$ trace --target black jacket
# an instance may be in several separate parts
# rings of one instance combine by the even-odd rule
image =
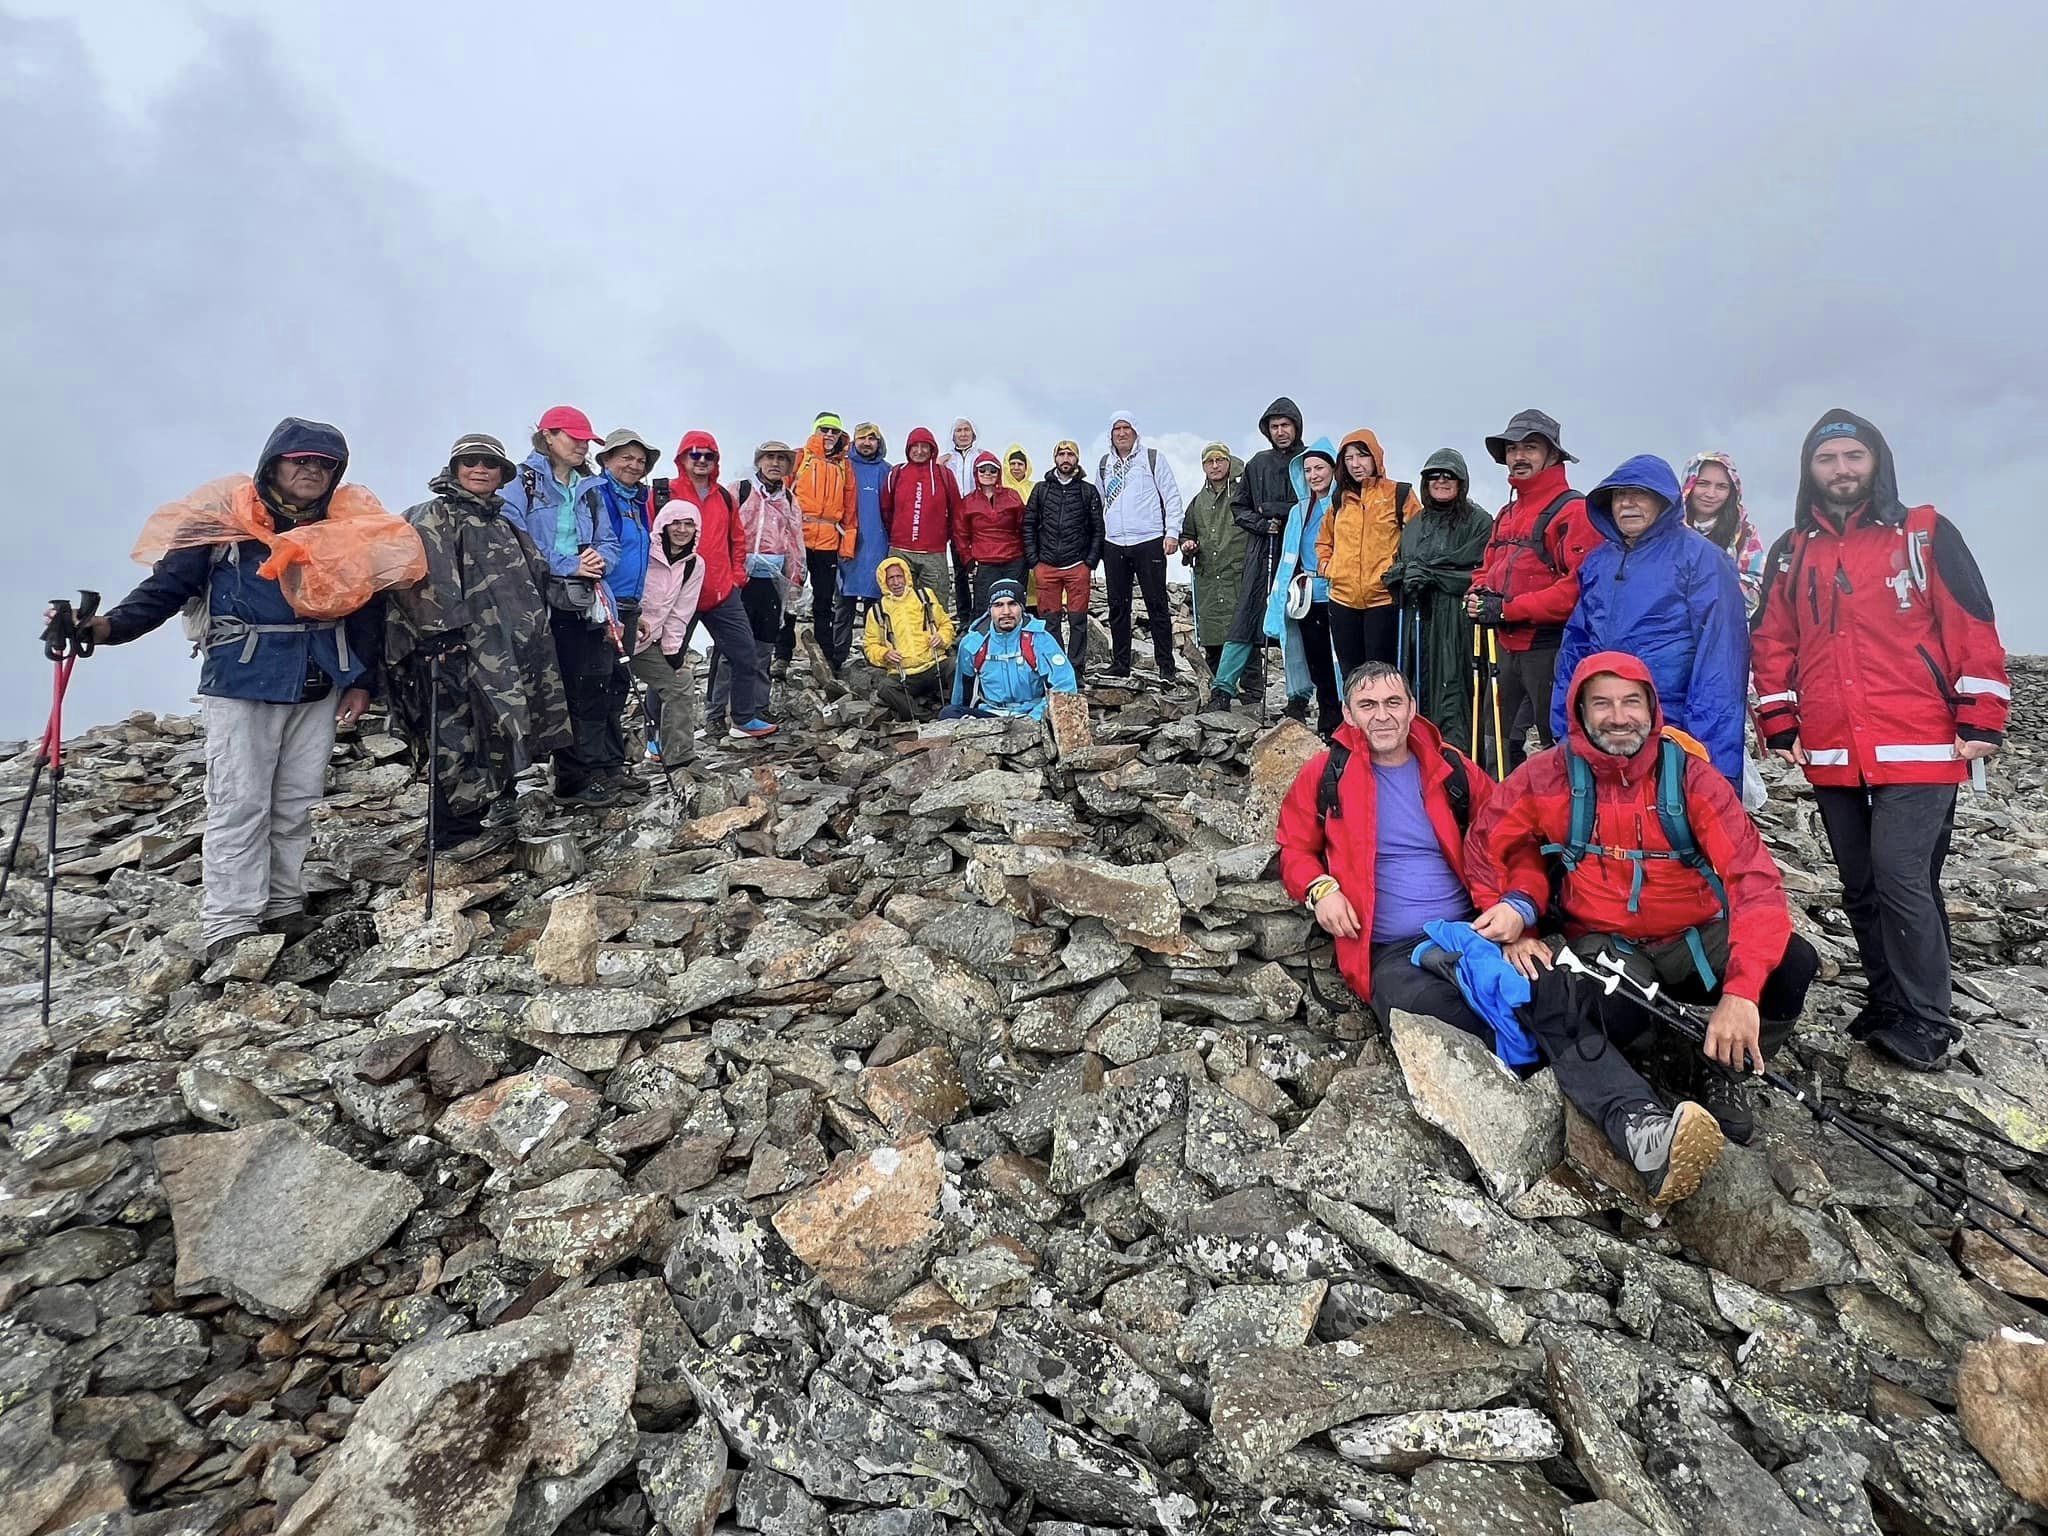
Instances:
[[[1024,514],[1023,536],[1026,565],[1046,564],[1058,568],[1082,564],[1093,567],[1100,558],[1105,528],[1103,503],[1098,489],[1078,473],[1071,482],[1062,483],[1053,469],[1033,489]]]
[[[1290,472],[1291,463],[1304,452],[1301,411],[1291,399],[1282,396],[1274,401],[1260,418],[1260,433],[1267,436],[1266,423],[1276,415],[1294,421],[1297,437],[1292,447],[1284,452],[1272,446],[1257,453],[1247,462],[1232,497],[1231,507],[1235,521],[1249,533],[1265,537],[1268,523],[1284,524],[1298,497]]]

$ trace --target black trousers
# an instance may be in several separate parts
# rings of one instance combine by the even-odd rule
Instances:
[[[1526,760],[1526,729],[1517,724],[1521,712],[1525,707],[1531,712],[1540,743],[1545,749],[1555,744],[1551,726],[1552,698],[1560,639],[1552,634],[1526,651],[1509,651],[1503,644],[1499,651],[1499,689],[1500,717],[1508,729],[1506,765],[1508,772]],[[1489,712],[1490,727],[1490,700],[1482,703]]]
[[[1167,600],[1167,558],[1160,541],[1150,540],[1133,546],[1104,542],[1102,553],[1112,647],[1111,670],[1114,675],[1128,674],[1132,662],[1132,587],[1134,578],[1144,598],[1157,668],[1167,680],[1175,677],[1171,613]]]
[[[974,613],[985,613],[988,607],[990,590],[997,581],[1008,579],[1022,584],[1025,579],[1025,564],[1021,556],[1017,560],[1009,562],[973,562],[971,572],[971,599]]]
[[[876,699],[898,719],[912,721],[935,716],[950,700],[943,666],[934,666],[903,677],[888,673],[876,689]]]
[[[1633,1046],[1646,1059],[1659,1043],[1671,1045],[1670,1059],[1706,1064],[1700,1049],[1660,1024],[1640,1004],[1558,967],[1540,975],[1527,1008],[1518,1011],[1554,1069],[1561,1090],[1587,1117],[1601,1126],[1614,1150],[1626,1156],[1625,1122],[1632,1111],[1663,1104],[1627,1050]],[[1696,972],[1693,954],[1684,941],[1621,948],[1611,936],[1589,935],[1571,942],[1578,955],[1596,963],[1601,954],[1618,954],[1641,982],[1662,981],[1664,994],[1680,1002],[1705,1005],[1719,1001],[1720,987],[1707,987]],[[1795,934],[1762,988],[1758,1003],[1761,1020],[1760,1043],[1768,1061],[1791,1035],[1821,962],[1810,943]],[[1705,949],[1717,977],[1726,968],[1726,922],[1700,930]]]
[[[839,558],[836,551],[806,549],[806,566],[811,588],[813,633],[834,674],[838,673],[846,659],[847,647],[839,641],[836,617],[839,577]]]
[[[551,608],[550,624],[566,694],[571,727],[571,743],[552,754],[556,790],[571,795],[597,776],[617,768],[621,759],[614,755],[613,742],[620,735],[618,717],[627,693],[623,665],[604,625],[592,625],[582,613]]]
[[[1342,722],[1342,704],[1335,673],[1328,602],[1310,603],[1309,612],[1298,621],[1307,667],[1312,681],[1317,702],[1318,732],[1326,737],[1332,735]]]
[[[1874,1003],[1890,1008],[1924,1029],[1948,1028],[1952,998],[1949,922],[1941,887],[1942,871],[1951,843],[1957,799],[1954,785],[1888,785],[1846,788],[1817,788],[1815,794],[1845,891],[1845,904]]]
[[[1420,939],[1374,944],[1371,951],[1372,1008],[1384,1027],[1395,1009],[1437,1018],[1479,1038],[1490,1051],[1495,1047],[1495,1031],[1471,1006],[1455,982],[1414,965],[1410,957]]]
[[[1356,667],[1369,659],[1398,665],[1397,648],[1400,610],[1393,604],[1359,610],[1333,601],[1327,606],[1330,636],[1336,659],[1336,673],[1340,687]]]

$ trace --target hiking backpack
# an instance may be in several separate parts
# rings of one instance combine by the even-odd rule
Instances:
[[[1351,749],[1340,742],[1332,745],[1319,781],[1316,802],[1318,823],[1327,838],[1327,823],[1330,817],[1342,815],[1339,792],[1341,780],[1352,754]],[[1471,794],[1469,774],[1465,758],[1454,748],[1440,743],[1439,749],[1448,768],[1445,791],[1455,823],[1461,832],[1469,829],[1471,813]]]
[[[979,677],[982,663],[986,656],[991,638],[991,630],[977,620],[971,630],[981,638],[971,657],[971,669]],[[1027,665],[1035,672],[1037,661],[1035,644],[1028,628],[1020,624],[1020,650]],[[930,618],[930,601],[928,591],[925,596],[928,622]]]
[[[1677,738],[1667,733],[1659,738],[1656,811],[1669,851],[1621,848],[1596,844],[1597,788],[1590,763],[1567,747],[1564,752],[1570,793],[1570,816],[1567,834],[1562,842],[1543,844],[1541,853],[1556,858],[1568,874],[1589,856],[1628,859],[1633,868],[1628,911],[1639,912],[1646,860],[1674,860],[1697,872],[1708,884],[1725,918],[1729,908],[1724,883],[1700,848],[1691,827],[1684,792],[1688,759],[1694,754]],[[1683,936],[1703,981],[1710,988],[1717,984],[1697,928],[1688,928]]]
[[[1162,516],[1162,526],[1164,526],[1166,507],[1162,491],[1158,486],[1156,473],[1158,457],[1157,450],[1148,446],[1146,452],[1148,467]],[[1098,460],[1098,485],[1107,484],[1107,467],[1110,455],[1105,454]],[[1105,502],[1105,514],[1108,508]]]
[[[1584,502],[1583,494],[1568,487],[1551,501],[1540,514],[1530,536],[1526,539],[1501,541],[1511,547],[1530,549],[1556,575],[1566,574],[1552,557],[1547,547],[1547,534],[1558,515],[1573,501]]]

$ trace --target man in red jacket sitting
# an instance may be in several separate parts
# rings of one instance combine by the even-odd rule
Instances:
[[[1474,911],[1464,874],[1466,828],[1496,790],[1495,783],[1460,752],[1444,744],[1434,725],[1420,714],[1401,670],[1380,660],[1358,665],[1346,680],[1343,713],[1333,749],[1311,758],[1298,773],[1283,803],[1276,832],[1283,884],[1335,941],[1339,969],[1352,990],[1386,1020],[1394,1008],[1436,1016],[1493,1044],[1493,1032],[1450,979],[1416,967],[1410,958],[1430,920],[1468,920]]]
[[[1794,526],[1776,542],[1766,564],[1766,587],[1751,642],[1760,734],[1768,747],[1803,769],[1816,795],[1845,891],[1845,903],[1869,987],[1869,1000],[1849,1031],[1907,1067],[1933,1071],[1953,1041],[1949,933],[1940,880],[1952,833],[1958,784],[2002,742],[2011,699],[2005,659],[1988,590],[1961,533],[1931,506],[1906,507],[1899,497],[1893,456],[1881,432],[1859,416],[1836,409],[1821,417],[1804,444]]]
[[[1637,657],[1600,651],[1582,661],[1570,683],[1567,742],[1532,757],[1505,782],[1471,828],[1465,868],[1483,914],[1475,924],[1535,986],[1525,1021],[1553,1065],[1561,1089],[1643,1176],[1658,1206],[1689,1196],[1720,1155],[1724,1136],[1746,1143],[1753,1129],[1746,1087],[1735,1074],[1757,1071],[1790,1035],[1820,963],[1813,947],[1794,934],[1778,871],[1726,777],[1666,732],[1649,671]],[[1697,1103],[1688,1098],[1668,1109],[1620,1048],[1659,1030],[1643,1008],[1551,965],[1560,943],[1588,961],[1615,955],[1644,983],[1658,982],[1676,998],[1713,1004],[1703,1060],[1686,1052]],[[1538,936],[1546,913],[1558,934]]]

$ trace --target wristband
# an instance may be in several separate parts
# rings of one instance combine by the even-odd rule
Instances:
[[[1326,874],[1311,882],[1305,894],[1304,904],[1312,912],[1321,899],[1341,888],[1339,882],[1332,876]]]

